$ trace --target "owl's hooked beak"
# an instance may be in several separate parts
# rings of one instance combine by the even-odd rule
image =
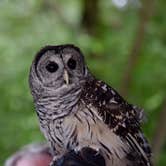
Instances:
[[[66,69],[64,69],[64,75],[63,75],[65,83],[68,85],[69,83],[69,77],[68,73]]]

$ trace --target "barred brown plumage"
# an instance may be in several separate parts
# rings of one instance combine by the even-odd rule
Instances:
[[[105,159],[107,166],[151,166],[150,156],[151,158],[151,152],[150,147],[141,130],[140,126],[143,116],[143,111],[137,107],[132,105],[127,102],[112,88],[105,83],[95,78],[89,71],[85,64],[83,55],[79,49],[72,45],[60,45],[58,46],[46,46],[38,52],[32,64],[31,68],[29,81],[36,109],[39,119],[41,129],[53,149],[55,157],[55,160],[59,158],[68,151],[73,150],[78,152],[85,147],[90,147],[102,154]]]

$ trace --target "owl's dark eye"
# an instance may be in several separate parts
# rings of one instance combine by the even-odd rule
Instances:
[[[50,61],[46,66],[46,70],[51,73],[53,73],[57,71],[59,67],[58,64],[52,61]]]
[[[70,58],[67,63],[68,67],[73,70],[76,68],[76,61],[74,59]]]

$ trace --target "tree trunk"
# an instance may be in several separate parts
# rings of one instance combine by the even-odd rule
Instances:
[[[129,54],[129,56],[127,64],[122,80],[121,92],[123,96],[127,96],[129,91],[129,89],[131,85],[133,72],[136,67],[138,63],[140,54],[141,48],[143,44],[144,38],[146,34],[146,27],[148,23],[153,12],[154,0],[144,0],[142,5],[143,5],[139,12],[139,21],[137,30],[136,35],[134,40],[133,45]]]
[[[96,35],[97,31],[96,33],[97,26],[99,22],[99,0],[84,0],[83,3],[84,7],[83,8],[82,25],[85,30],[91,35]]]
[[[159,117],[157,126],[155,131],[153,140],[152,141],[152,145],[154,160],[155,166],[159,157],[159,155],[166,139],[166,98],[163,104],[163,109],[160,114]]]

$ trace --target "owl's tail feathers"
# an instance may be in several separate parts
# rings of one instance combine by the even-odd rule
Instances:
[[[128,143],[132,146],[135,151],[136,152],[137,152],[138,157],[139,155],[143,157],[142,158],[144,163],[144,165],[148,166],[152,166],[151,160],[150,159],[151,155],[151,151],[149,145],[150,144],[147,144],[146,140],[142,140],[144,141],[142,145],[138,143],[138,141],[129,133],[126,138],[127,138]],[[141,162],[140,160],[139,162]],[[141,140],[141,137],[140,138]]]

